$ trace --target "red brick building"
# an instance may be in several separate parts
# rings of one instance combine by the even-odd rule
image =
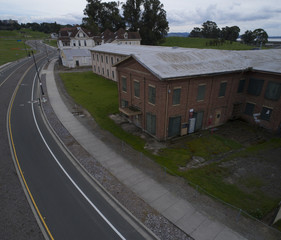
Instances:
[[[202,129],[218,126],[231,119],[241,118],[269,129],[278,130],[281,124],[281,50],[247,51],[227,51],[173,48],[141,46],[130,50],[132,54],[115,65],[117,71],[119,95],[119,110],[124,114],[134,123],[145,131],[160,140],[165,140],[174,136],[183,135]],[[113,47],[108,46],[107,51],[114,52]],[[124,56],[124,49],[118,49]]]

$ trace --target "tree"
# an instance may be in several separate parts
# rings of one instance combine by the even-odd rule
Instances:
[[[230,27],[226,26],[225,28],[222,28],[221,33],[221,37],[222,39],[232,41],[236,41],[239,36],[240,28],[238,26],[234,26]]]
[[[141,25],[141,20],[142,14],[141,7],[144,1],[145,0],[127,0],[127,2],[122,6],[124,19],[126,22],[128,26],[130,31],[137,31],[140,29]]]
[[[202,36],[202,32],[200,28],[198,27],[196,27],[190,32],[189,37],[194,37],[201,38]]]
[[[206,38],[219,38],[220,36],[220,29],[218,28],[216,23],[208,20],[209,21],[204,22],[202,26],[202,36]]]
[[[262,44],[266,45],[264,44],[268,42],[268,35],[265,30],[264,30],[260,28],[255,30],[254,29],[253,34],[255,38],[255,44],[257,45]]]
[[[84,8],[84,13],[87,17],[83,18],[82,22],[85,27],[92,31],[96,34],[100,31],[102,32],[108,28],[109,29],[113,31],[117,30],[121,27],[125,27],[125,23],[121,15],[120,14],[118,7],[118,3],[114,2],[115,1],[109,2],[105,2],[103,3],[99,0],[87,0],[88,4],[87,3],[85,10]]]
[[[246,44],[253,44],[255,39],[256,38],[254,34],[251,30],[247,30],[241,37],[241,40]]]
[[[169,29],[169,25],[167,20],[166,17],[166,12],[163,8],[163,4],[161,4],[159,0],[145,0],[143,7],[144,9],[142,16],[140,33],[142,38],[142,42],[143,44],[152,45],[156,45],[160,43],[164,39],[167,34]]]

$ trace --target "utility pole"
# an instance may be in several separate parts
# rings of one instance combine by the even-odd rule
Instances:
[[[33,50],[32,52],[31,50],[33,58],[36,70],[39,83],[42,95],[44,95],[44,93],[41,80],[40,77],[37,65],[36,60],[34,56]]]

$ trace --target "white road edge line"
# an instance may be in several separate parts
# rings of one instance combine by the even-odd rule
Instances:
[[[81,194],[86,200],[96,211],[104,220],[114,231],[122,240],[127,240],[122,235],[101,212],[92,202],[87,196],[79,187],[66,171],[60,163],[48,145],[44,137],[43,136],[41,131],[39,127],[35,116],[33,104],[31,104],[34,121],[38,131],[43,141],[50,153],[53,157],[61,169],[68,178],[72,183],[75,187]],[[33,81],[32,87],[31,102],[34,98],[34,89],[36,77],[37,75],[35,74]]]

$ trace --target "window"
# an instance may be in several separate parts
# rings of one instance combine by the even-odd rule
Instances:
[[[112,78],[114,79],[115,78],[114,75],[114,71],[112,71]]]
[[[103,55],[101,55],[101,61],[103,64]]]
[[[96,72],[96,66],[94,64],[94,72]]]
[[[260,119],[264,120],[269,121],[271,116],[272,110],[272,109],[265,107],[263,107],[261,112]]]
[[[273,100],[278,101],[280,97],[281,93],[281,83],[273,82],[269,82],[267,86],[265,94],[265,98],[270,99],[268,100]]]
[[[127,82],[126,77],[122,77],[121,80],[122,87],[122,91],[127,92]]]
[[[106,56],[106,64],[108,64],[108,56]]]
[[[97,63],[99,60],[99,55],[97,53]]]
[[[239,81],[239,85],[238,88],[237,93],[242,93],[244,90],[245,83],[245,79],[243,79]]]
[[[248,94],[252,95],[259,96],[262,90],[264,82],[264,80],[251,78],[249,82],[248,91],[247,89]]]
[[[87,43],[85,39],[84,42],[84,46],[87,46]]]
[[[149,86],[148,89],[148,102],[154,104],[155,104],[156,98],[156,90],[154,86]]]
[[[173,97],[172,104],[175,105],[181,104],[180,103],[181,91],[181,88],[175,88],[173,91]]]
[[[156,133],[156,116],[151,113],[147,113],[146,116],[146,128],[147,132],[153,135],[157,134]]]
[[[252,116],[254,112],[255,104],[250,103],[246,103],[245,112],[244,113],[250,116]]]
[[[123,108],[128,107],[128,101],[127,101],[123,99],[121,99],[121,107]]]
[[[93,60],[95,60],[95,54],[93,52],[92,58],[93,56]]]
[[[140,85],[139,81],[134,81],[134,96],[136,97],[140,97]]]
[[[114,64],[113,57],[111,57],[111,64],[113,65]]]
[[[107,68],[107,77],[109,77],[109,70]]]
[[[79,39],[78,43],[80,47],[81,45],[81,43]]]
[[[205,96],[205,93],[206,85],[199,85],[198,88],[197,101],[200,101],[204,100]]]
[[[226,89],[227,83],[228,82],[221,82],[220,87],[219,93],[219,97],[221,97],[225,96]]]

